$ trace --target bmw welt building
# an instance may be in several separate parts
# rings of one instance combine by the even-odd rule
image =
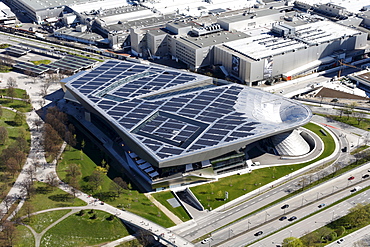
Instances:
[[[107,60],[90,71],[81,72],[65,80],[66,96],[78,101],[85,108],[85,119],[98,127],[104,126],[105,132],[112,142],[116,154],[124,158],[123,167],[129,172],[145,180],[154,189],[158,189],[212,179],[215,175],[247,168],[246,155],[244,151],[248,145],[267,138],[279,136],[294,136],[294,147],[276,148],[276,154],[281,155],[282,151],[289,155],[301,155],[309,152],[308,144],[294,130],[310,121],[312,114],[308,107],[286,98],[243,85],[217,80],[213,78],[170,68],[121,61]]]

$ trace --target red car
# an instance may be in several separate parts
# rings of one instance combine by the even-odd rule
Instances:
[[[352,176],[348,178],[348,180],[352,180],[356,178],[353,176]]]

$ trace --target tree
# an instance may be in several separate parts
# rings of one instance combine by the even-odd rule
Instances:
[[[72,187],[71,190],[73,197],[76,197],[76,195],[78,192],[80,188],[78,181],[76,177],[71,177],[69,180],[69,185]]]
[[[115,191],[116,191],[117,195],[117,197],[119,197],[125,188],[126,189],[127,189],[127,185],[125,181],[120,177],[115,177],[117,178],[114,178],[112,183],[111,184],[110,188]]]
[[[19,170],[21,170],[24,164],[26,157],[25,153],[20,150],[17,150],[13,152],[13,158],[15,159],[16,163],[19,168]]]
[[[9,87],[16,88],[17,86],[16,80],[12,77],[9,77],[7,80],[7,85],[8,89]]]
[[[314,243],[318,243],[320,242],[320,238],[317,233],[316,231],[312,232],[311,232],[304,235],[301,239],[305,247],[306,246],[314,246]]]
[[[4,236],[6,240],[6,246],[13,246],[13,243],[15,239],[16,233],[16,229],[13,222],[7,221],[3,223],[3,230]]]
[[[13,179],[16,173],[17,173],[18,169],[17,161],[12,157],[10,158],[6,161],[6,165],[7,171],[12,175]]]
[[[0,126],[0,144],[3,145],[4,145],[8,138],[8,133],[7,129],[3,126]]]
[[[66,175],[67,177],[78,178],[81,174],[81,169],[79,165],[74,163],[70,164],[69,164],[68,168],[66,170],[67,174]]]
[[[369,207],[365,204],[358,203],[355,207],[354,207],[350,209],[349,210],[350,213],[347,216],[348,221],[352,226],[356,226],[360,225],[366,221],[370,218],[370,211],[366,208]]]
[[[58,184],[58,179],[57,175],[53,172],[49,172],[46,176],[46,182],[50,185],[54,187],[56,187]]]
[[[9,196],[6,196],[3,200],[3,202],[6,208],[6,212],[8,212],[10,207],[13,203],[13,199]]]
[[[8,87],[7,90],[7,94],[10,98],[11,97],[13,103],[14,99],[15,95],[16,97],[15,89],[12,87]]]
[[[103,175],[100,171],[96,170],[94,170],[94,172],[90,175],[89,179],[89,183],[92,190],[92,191],[96,191],[101,185],[103,181]]]
[[[43,122],[41,119],[37,118],[36,117],[33,121],[34,126],[37,128],[37,132],[38,131],[40,126],[42,126]]]
[[[24,118],[23,114],[21,112],[17,111],[16,112],[14,118],[14,122],[17,126],[21,126],[23,124]]]
[[[289,237],[289,238],[284,239],[282,245],[284,247],[303,247],[303,244],[301,240],[297,238],[293,237]]]
[[[30,197],[33,193],[35,189],[33,183],[33,181],[28,178],[27,178],[23,180],[20,185],[21,185],[26,193],[27,197]]]
[[[362,122],[365,118],[365,113],[361,112],[354,112],[354,117],[356,118],[358,126],[359,124],[360,126],[361,120]]]
[[[35,180],[36,174],[36,167],[32,166],[30,166],[24,170],[25,172],[33,182],[34,178]]]

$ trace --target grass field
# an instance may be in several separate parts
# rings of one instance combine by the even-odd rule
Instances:
[[[24,101],[17,100],[13,100],[6,98],[0,98],[0,104],[3,106],[9,107],[14,109],[18,111],[23,113],[30,112],[32,109],[32,105]]]
[[[61,246],[62,242],[64,247],[95,246],[124,237],[129,235],[127,229],[119,219],[115,218],[111,221],[107,220],[110,214],[100,211],[94,211],[94,213],[89,214],[87,209],[82,217],[74,214],[65,219],[46,232],[41,241],[41,247],[49,247]],[[91,220],[92,214],[96,214],[97,218]]]
[[[40,182],[35,182],[35,194],[31,196],[31,198],[26,201],[24,205],[19,212],[19,215],[22,216],[27,215],[28,208],[31,207],[31,212],[35,212],[47,209],[59,207],[80,206],[85,206],[86,204],[85,202],[77,198],[73,198],[73,196],[62,190]]]
[[[63,180],[65,179],[67,166],[73,163],[78,164],[81,168],[81,173],[80,186],[83,191],[112,205],[120,208],[124,207],[126,210],[141,216],[165,227],[169,227],[174,226],[174,223],[155,206],[150,201],[145,195],[135,190],[125,190],[118,198],[115,193],[115,192],[111,190],[111,183],[114,183],[108,176],[104,176],[104,179],[98,191],[92,192],[88,187],[88,178],[93,172],[97,166],[85,153],[81,153],[78,149],[68,147],[63,154],[62,160],[58,162],[57,168],[58,176]],[[100,152],[98,151],[94,153]]]
[[[183,221],[186,221],[191,219],[190,217],[182,206],[181,206],[174,208],[173,208],[167,200],[175,197],[171,191],[162,191],[164,192],[154,193],[152,195],[153,197],[168,209],[177,216]]]
[[[35,246],[35,241],[34,237],[32,233],[26,226],[22,225],[18,225],[16,226],[17,232],[15,242],[13,245],[15,247],[28,247]]]
[[[2,126],[6,128],[8,132],[8,138],[4,144],[0,146],[0,153],[6,148],[14,143],[19,134],[23,132],[26,134],[26,139],[29,144],[30,140],[30,135],[28,127],[25,120],[22,126],[15,126],[13,122],[15,114],[14,112],[6,109],[1,109],[3,110],[3,114],[0,119],[0,126]],[[6,175],[5,171],[1,169],[0,170],[0,186],[1,190],[7,194],[7,193],[10,189],[12,184],[15,180],[18,175],[18,173],[13,177]],[[0,200],[2,199],[1,197]]]
[[[67,209],[65,210],[57,210],[49,212],[47,212],[31,216],[28,222],[28,226],[29,225],[38,233],[40,233],[46,228],[54,222],[60,218],[64,215],[71,211],[72,210]]]
[[[312,161],[300,164],[292,165],[286,165],[274,167],[268,167],[255,170],[252,173],[240,175],[235,175],[220,179],[216,182],[206,184],[193,187],[191,189],[198,199],[202,204],[204,208],[211,210],[221,206],[226,203],[258,188],[303,167],[304,167],[328,156],[335,150],[335,143],[333,139],[330,135],[324,136],[320,131],[321,127],[311,123],[304,126],[305,128],[309,129],[318,135],[324,141],[324,148],[323,152],[319,157]],[[224,201],[226,190],[228,193],[228,199]]]
[[[27,94],[26,90],[21,89],[17,88],[15,88],[15,98],[27,99],[29,98]],[[7,93],[7,89],[0,89],[0,95],[8,96]]]

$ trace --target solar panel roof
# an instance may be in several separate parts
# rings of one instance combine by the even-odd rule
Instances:
[[[200,154],[219,148],[232,151],[233,145],[238,144],[242,145],[274,134],[278,131],[293,129],[309,121],[312,115],[307,107],[283,97],[234,83],[218,86],[212,84],[212,79],[206,76],[149,65],[145,65],[120,61],[110,60],[101,64],[97,67],[79,76],[71,78],[66,87],[86,104],[92,105],[94,109],[131,139],[138,144],[138,148],[150,155],[159,164],[179,158],[191,155],[208,156]]]

